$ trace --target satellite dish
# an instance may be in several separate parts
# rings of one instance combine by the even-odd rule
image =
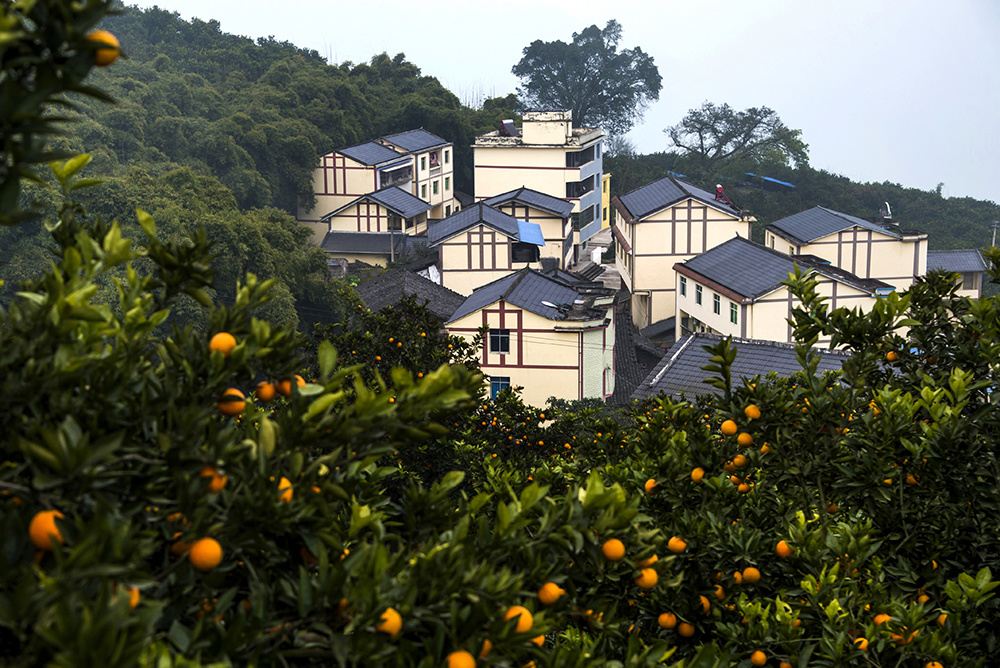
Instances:
[[[558,306],[548,301],[541,301],[541,304],[544,306],[556,309],[558,309]]]
[[[884,202],[882,207],[880,209],[880,213],[881,217],[885,220],[892,220],[892,215],[891,208],[888,202]]]

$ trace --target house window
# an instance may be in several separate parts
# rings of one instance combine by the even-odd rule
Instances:
[[[603,207],[603,221],[607,223],[608,217],[608,212],[607,207]]]
[[[422,184],[424,185],[421,185],[421,198],[426,199],[427,197],[427,188],[426,184]]]
[[[682,276],[680,278],[680,296],[686,296],[687,290],[687,281],[686,277]]]
[[[720,314],[721,306],[721,298],[717,293],[713,293],[713,311],[716,315]]]
[[[490,353],[510,354],[510,329],[496,329],[490,331]]]
[[[606,193],[608,192],[608,183],[605,179],[605,181],[603,181],[603,192]]]
[[[432,190],[434,195],[437,195],[439,192],[439,181],[436,180],[432,182]]]
[[[775,247],[775,239],[774,235],[769,235],[770,237],[770,246],[773,250]]]
[[[445,177],[444,182],[444,190],[446,191],[450,190],[450,177]]]
[[[427,170],[426,169],[426,160],[427,160],[426,156],[422,156],[420,160],[420,167],[421,171]]]
[[[390,230],[402,230],[402,217],[394,215],[389,216],[388,226]]]
[[[452,209],[451,205],[446,205],[445,210],[445,215],[446,217],[451,215],[451,209]]]
[[[738,311],[736,303],[730,302],[730,319],[732,324],[738,324]]]
[[[432,168],[439,166],[438,159],[438,153],[435,151],[429,154],[430,158],[430,164]]]
[[[505,377],[491,376],[491,398],[495,399],[500,392],[510,387],[510,377]]]
[[[539,247],[533,244],[522,242],[513,242],[511,249],[511,258],[513,262],[538,262],[540,257],[540,251]]]
[[[445,164],[449,164],[450,158],[450,151],[445,149],[444,154],[444,162]]]
[[[601,157],[601,147],[602,145],[600,143],[595,146],[596,152],[596,157],[599,158]]]
[[[790,246],[789,247],[788,255],[794,255],[795,253],[794,247]]]
[[[701,285],[696,285],[695,300],[697,305],[702,305],[702,295],[703,291]]]

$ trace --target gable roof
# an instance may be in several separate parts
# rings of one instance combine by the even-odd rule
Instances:
[[[838,232],[857,226],[864,229],[899,238],[904,236],[901,230],[892,226],[887,227],[856,217],[817,206],[813,208],[776,221],[767,226],[784,238],[796,243],[805,244]]]
[[[491,207],[506,204],[512,202],[528,206],[557,215],[564,218],[570,215],[573,208],[573,204],[565,200],[522,186],[522,187],[484,200],[483,203]]]
[[[382,255],[390,255],[390,243],[394,244],[395,254],[402,255],[426,243],[423,238],[416,238],[401,232],[370,232],[328,231],[324,237],[321,246],[329,254],[346,253],[366,253]]]
[[[959,250],[939,250],[927,252],[927,271],[940,270],[962,273],[986,271],[988,267],[979,250],[975,249],[963,249]]]
[[[631,399],[642,401],[662,393],[671,396],[685,395],[690,398],[700,395],[711,394],[721,395],[722,391],[702,381],[712,375],[700,367],[710,364],[710,355],[702,346],[715,344],[724,337],[716,335],[697,333],[685,337],[678,341],[632,393]],[[795,345],[770,341],[733,338],[733,343],[738,352],[732,367],[733,379],[752,378],[757,375],[764,376],[773,370],[778,376],[787,377],[802,369],[796,357]],[[852,356],[847,352],[831,350],[822,350],[818,369],[819,373],[840,370],[844,362]]]
[[[381,140],[394,145],[408,152],[420,152],[435,147],[448,145],[452,143],[423,129],[417,129],[382,137]]]
[[[370,166],[405,157],[397,152],[376,142],[370,141],[365,143],[335,151],[363,164]]]
[[[592,308],[594,297],[608,297],[604,290],[591,288],[589,283],[582,287],[593,297],[588,298],[572,286],[562,281],[529,268],[525,268],[475,289],[462,306],[451,316],[449,323],[501,300],[551,320],[566,321],[592,320],[604,317],[604,310]]]
[[[456,213],[429,226],[427,235],[429,246],[434,246],[451,237],[471,227],[483,224],[496,230],[515,240],[519,240],[519,232],[518,221],[507,214],[496,210],[481,202],[468,208],[464,208]]]
[[[364,304],[373,312],[398,303],[403,297],[411,295],[417,297],[418,302],[425,302],[426,307],[444,323],[464,303],[465,297],[418,274],[406,268],[398,268],[384,273],[359,285],[356,290]]]
[[[726,202],[716,201],[714,194],[668,175],[664,178],[636,189],[618,199],[632,219],[641,219],[689,198],[693,198],[707,204],[736,217],[740,217],[740,212]]]
[[[325,222],[334,216],[354,206],[363,201],[373,201],[405,219],[410,219],[431,209],[432,205],[402,189],[396,186],[391,186],[359,197],[331,212],[322,217],[320,221]]]
[[[862,279],[847,271],[825,264],[814,264],[803,258],[796,258],[737,236],[697,256],[674,266],[675,270],[695,278],[701,277],[713,283],[731,298],[752,301],[776,290],[794,269],[795,264],[863,291],[872,292],[879,288],[892,288],[889,284],[873,279]]]

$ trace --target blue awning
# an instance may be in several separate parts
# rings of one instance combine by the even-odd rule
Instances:
[[[769,177],[760,177],[764,180],[788,187],[795,188],[796,186],[787,182],[782,181]]]
[[[528,243],[539,246],[546,246],[545,241],[539,224],[518,220],[518,225],[519,239],[521,242]]]

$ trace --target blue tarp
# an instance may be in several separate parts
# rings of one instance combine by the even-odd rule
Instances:
[[[539,246],[546,246],[545,241],[539,224],[518,220],[519,241]]]
[[[766,181],[774,183],[788,187],[795,188],[796,186],[787,182],[772,178],[773,177],[760,176],[754,173],[749,172],[745,172],[745,176],[746,175],[754,177],[758,177]]]

